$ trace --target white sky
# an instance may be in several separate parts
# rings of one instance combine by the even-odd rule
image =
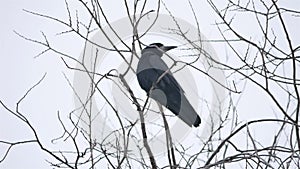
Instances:
[[[25,9],[45,14],[63,19],[67,19],[67,14],[64,2],[60,0],[37,1],[33,0],[20,1],[16,0],[1,2],[0,9],[0,60],[0,99],[13,110],[17,102],[28,89],[42,77],[46,71],[47,75],[43,82],[32,92],[24,102],[21,107],[25,115],[38,130],[39,135],[46,144],[50,145],[50,140],[46,138],[54,138],[60,136],[60,132],[59,123],[57,119],[57,111],[65,113],[73,109],[73,93],[63,76],[62,72],[66,73],[69,78],[72,79],[73,73],[68,71],[58,56],[52,53],[48,53],[36,59],[33,58],[45,48],[24,40],[19,37],[13,32],[14,30],[27,37],[35,39],[42,40],[41,30],[49,37],[50,43],[75,57],[79,57],[83,47],[82,41],[78,41],[71,36],[55,36],[56,33],[65,30],[62,26],[49,20],[28,14],[21,9]],[[239,117],[242,120],[247,120],[266,117],[274,117],[273,111],[274,107],[263,93],[254,86],[249,84],[244,91],[238,107],[240,112]],[[45,160],[50,158],[34,144],[30,144],[23,146],[17,146],[13,148],[4,162],[0,164],[0,168],[12,169],[17,168],[51,168]],[[32,134],[26,126],[19,120],[15,118],[1,107],[0,110],[0,140],[15,141],[20,140],[24,140],[32,138]],[[216,18],[214,13],[205,1],[193,0],[192,1],[199,20],[202,33],[209,39],[214,39],[218,38],[214,24]],[[188,1],[181,1],[166,0],[165,2],[168,7],[175,16],[191,22],[194,26],[195,24],[191,19],[193,13],[189,11]],[[125,10],[122,5],[110,0],[106,0],[103,5],[112,22],[125,16]],[[299,37],[295,44],[300,43],[299,24],[299,20],[296,26],[290,26],[291,31],[294,35]],[[220,59],[227,59],[223,54],[226,51],[222,45],[214,45]],[[294,9],[300,9],[300,3],[295,1],[285,1],[287,7]],[[254,133],[258,138],[263,137],[265,132],[273,132],[272,127],[266,126],[262,132]],[[249,31],[247,26],[248,22],[247,21],[240,23],[242,31]],[[71,9],[83,10],[77,4],[69,2]],[[0,146],[0,159],[2,156],[4,148]],[[255,31],[251,30],[255,39],[256,37]],[[296,24],[292,21],[288,24]],[[149,2],[149,6],[153,5]],[[55,149],[55,145],[51,147]]]

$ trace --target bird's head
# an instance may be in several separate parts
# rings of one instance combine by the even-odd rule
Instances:
[[[177,47],[178,46],[165,46],[161,43],[153,43],[151,44],[145,48],[143,49],[142,53],[148,51],[156,53],[162,56],[162,54],[168,51]]]

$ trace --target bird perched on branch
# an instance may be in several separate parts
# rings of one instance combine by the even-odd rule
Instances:
[[[138,63],[137,70],[137,78],[140,86],[147,94],[151,98],[163,105],[191,127],[192,126],[198,127],[201,122],[200,117],[187,99],[182,88],[176,80],[170,70],[166,64],[162,59],[163,54],[169,50],[176,48],[176,46],[165,46],[160,43],[153,43],[146,47],[142,51],[142,55]]]

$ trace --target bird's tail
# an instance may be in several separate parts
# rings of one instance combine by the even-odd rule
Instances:
[[[195,110],[187,99],[185,95],[182,92],[181,97],[181,102],[180,111],[178,115],[178,117],[184,121],[187,125],[192,126],[198,127],[201,122],[201,120],[199,116]]]

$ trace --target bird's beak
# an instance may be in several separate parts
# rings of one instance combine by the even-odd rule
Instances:
[[[163,45],[162,50],[166,52],[167,51],[178,47],[176,46],[164,46]]]

